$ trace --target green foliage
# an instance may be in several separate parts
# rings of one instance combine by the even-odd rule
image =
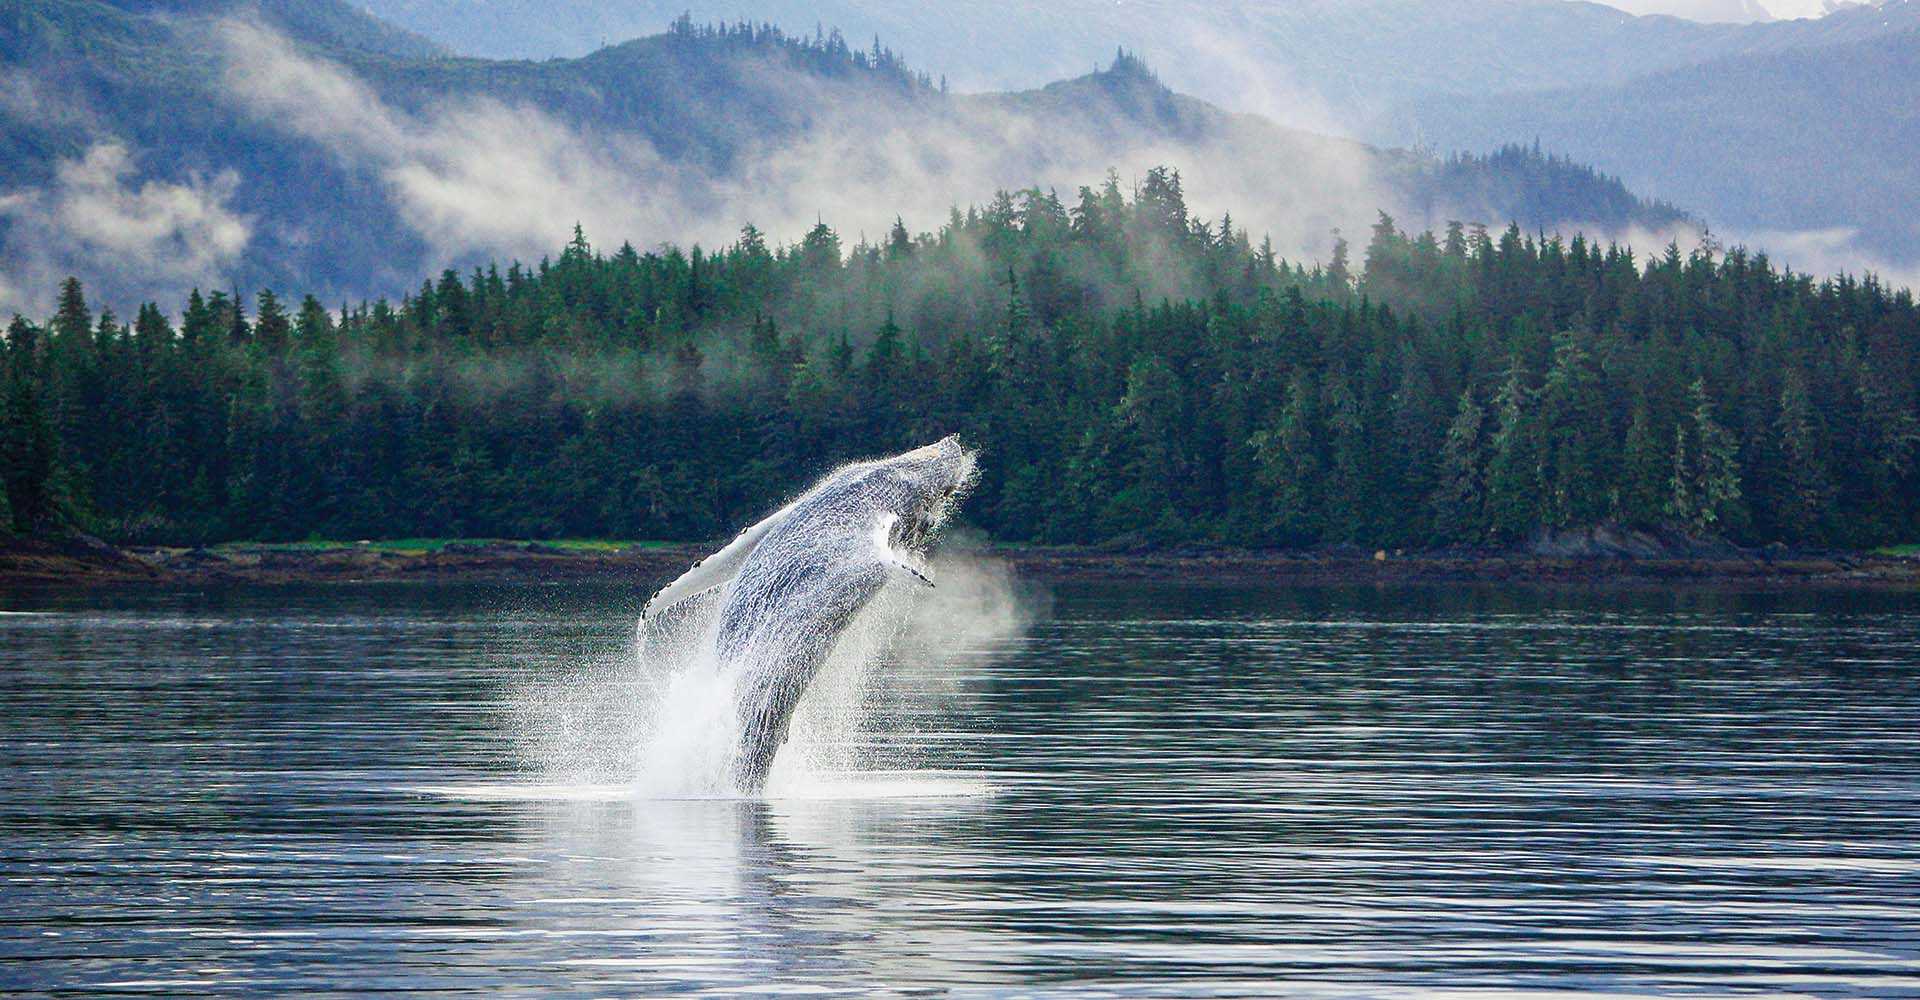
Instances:
[[[1552,527],[1593,524],[1608,513],[1607,492],[1611,436],[1599,375],[1578,336],[1565,332],[1557,337],[1553,362],[1540,395],[1540,432],[1543,437],[1542,474],[1544,521]]]
[[[1704,379],[1695,379],[1688,388],[1689,410],[1684,419],[1676,425],[1668,515],[1700,534],[1721,530],[1739,516],[1742,491],[1734,440],[1715,418],[1714,405],[1706,389]]]
[[[1797,538],[1813,541],[1824,539],[1833,499],[1833,491],[1825,458],[1820,452],[1820,435],[1816,429],[1810,391],[1804,376],[1796,369],[1788,371],[1784,379],[1774,426],[1779,439],[1780,477],[1775,485],[1778,516],[1783,532]]]
[[[1534,391],[1526,383],[1526,373],[1516,356],[1495,399],[1496,427],[1492,434],[1487,474],[1486,537],[1494,542],[1515,542],[1542,524],[1541,449]]]
[[[1431,499],[1434,527],[1439,537],[1457,540],[1475,538],[1483,521],[1485,449],[1483,431],[1486,415],[1469,387],[1462,391],[1454,419],[1448,429],[1441,451],[1438,483]]]
[[[57,480],[59,446],[55,426],[44,400],[47,380],[43,340],[38,329],[16,317],[6,336],[3,409],[0,416],[0,485],[4,486],[6,523],[0,527],[18,534],[47,534],[58,528],[60,508]]]
[[[1010,192],[932,232],[849,245],[823,225],[780,247],[750,227],[725,249],[596,250],[581,232],[551,261],[442,275],[405,298],[329,310],[310,297],[253,296],[190,293],[177,325],[150,303],[128,324],[94,311],[75,282],[45,325],[17,319],[7,334],[4,446],[5,512],[17,532],[78,524],[119,540],[174,543],[325,538],[715,538],[760,516],[834,464],[959,432],[984,450],[984,473],[968,518],[1004,542],[1381,546],[1518,542],[1544,528],[1668,523],[1745,542],[1886,544],[1920,536],[1920,316],[1909,293],[1843,278],[1817,284],[1742,253],[1670,252],[1643,265],[1622,248],[1467,230],[1409,238],[1381,218],[1359,274],[1284,262],[1231,225],[1192,217],[1173,171],[1154,171],[1131,199],[1112,181],[1065,201],[1045,191]]]

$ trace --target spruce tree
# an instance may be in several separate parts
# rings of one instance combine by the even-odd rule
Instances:
[[[1916,452],[1920,450],[1920,416],[1913,411],[1913,380],[1902,384],[1894,372],[1862,361],[1854,378],[1859,416],[1854,432],[1855,450],[1864,467],[1858,470],[1856,491],[1865,502],[1866,537],[1888,537],[1913,525],[1913,516],[1902,512],[1911,507],[1911,491]]]
[[[61,449],[57,429],[42,395],[45,355],[39,330],[16,314],[8,329],[4,377],[4,413],[0,415],[0,481],[4,486],[11,530],[19,535],[48,535],[58,530],[61,521],[56,478]]]
[[[1714,406],[1703,379],[1696,378],[1688,389],[1690,408],[1686,421],[1676,429],[1668,512],[1679,523],[1698,534],[1724,531],[1738,518],[1742,493],[1734,438],[1716,421]]]
[[[258,294],[256,317],[253,328],[253,343],[270,356],[277,356],[286,352],[292,343],[292,328],[290,320],[276,295],[270,290],[263,290]]]
[[[1286,400],[1273,425],[1255,435],[1250,442],[1258,460],[1262,485],[1268,490],[1272,541],[1297,546],[1320,538],[1323,520],[1318,498],[1322,472],[1317,443],[1320,437],[1318,388],[1309,371],[1296,372],[1286,392]]]
[[[1541,468],[1539,440],[1535,420],[1535,392],[1525,382],[1525,372],[1516,357],[1493,403],[1497,422],[1491,437],[1486,487],[1486,517],[1489,542],[1508,543],[1522,538],[1541,524]]]
[[[1356,289],[1343,244],[1328,266],[1283,261],[1224,218],[1211,226],[1188,214],[1176,174],[1162,170],[1131,200],[1113,176],[1066,207],[1047,191],[1008,192],[916,238],[902,225],[844,252],[826,224],[778,248],[749,226],[734,245],[596,254],[580,232],[553,260],[440,274],[401,299],[327,311],[305,300],[290,320],[280,300],[263,294],[256,325],[238,295],[190,293],[176,342],[158,308],[142,308],[130,331],[68,281],[37,348],[27,396],[10,395],[10,469],[34,448],[34,409],[51,417],[58,514],[120,537],[186,542],[271,534],[616,531],[692,539],[738,524],[831,464],[957,431],[988,453],[970,517],[996,538],[1254,543],[1505,541],[1606,516],[1754,540],[1883,544],[1920,538],[1920,306],[1877,282],[1811,281],[1742,255],[1668,254],[1644,270],[1626,248],[1463,226],[1410,238],[1380,220]],[[1713,401],[1683,373],[1708,373],[1728,394]]]
[[[1654,526],[1666,516],[1672,452],[1656,428],[1651,406],[1644,394],[1637,394],[1633,403],[1623,449],[1621,477],[1615,516],[1627,524],[1645,527]]]
[[[1485,413],[1470,387],[1463,391],[1441,448],[1437,487],[1430,500],[1437,538],[1446,543],[1470,543],[1485,537],[1483,473],[1483,428]]]
[[[1774,429],[1783,466],[1780,470],[1778,521],[1789,537],[1808,542],[1819,542],[1825,535],[1824,527],[1833,493],[1816,431],[1813,407],[1805,377],[1797,368],[1790,368],[1784,377]]]
[[[1539,396],[1540,424],[1545,451],[1542,468],[1545,523],[1555,527],[1592,525],[1607,513],[1608,486],[1603,469],[1603,458],[1609,433],[1605,403],[1600,394],[1599,378],[1577,334],[1567,331],[1556,338],[1553,361]]]
[[[1330,372],[1323,382],[1323,411],[1330,446],[1322,501],[1326,518],[1326,530],[1333,540],[1355,542],[1367,541],[1374,526],[1370,520],[1375,494],[1375,483],[1370,473],[1372,462],[1359,400],[1347,379]]]

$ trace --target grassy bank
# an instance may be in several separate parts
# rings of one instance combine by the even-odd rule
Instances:
[[[536,551],[548,550],[575,553],[612,554],[637,550],[665,550],[679,547],[679,543],[628,540],[578,539],[527,540],[476,538],[403,538],[394,539],[346,541],[342,540],[310,540],[291,542],[230,542],[211,547],[211,551],[235,555],[267,553],[305,553],[320,554],[364,551],[405,556],[421,556],[439,553],[469,551],[483,552],[503,550]]]
[[[987,545],[973,553],[1007,564],[1014,572],[1037,580],[1198,581],[1244,584],[1362,584],[1490,582],[1608,585],[1719,584],[1769,586],[1920,587],[1920,544],[1869,552],[1729,551],[1701,556],[1644,558],[1545,555],[1504,550],[1372,551],[1357,549],[1274,551],[1189,547],[1120,550],[1022,545]],[[671,579],[718,544],[617,539],[516,540],[512,539],[408,538],[380,540],[317,540],[277,543],[236,542],[207,547],[139,547],[124,551],[97,544],[56,546],[41,542],[0,554],[0,583],[122,584],[299,583],[418,580],[429,581],[516,582],[599,579],[647,588]]]

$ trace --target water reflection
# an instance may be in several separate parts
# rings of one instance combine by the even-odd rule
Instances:
[[[511,944],[492,961],[503,967],[530,962],[590,976],[597,985],[732,992],[769,983],[936,985],[977,978],[962,961],[991,947],[983,929],[964,924],[937,926],[901,917],[921,906],[962,894],[964,878],[944,887],[938,869],[954,864],[942,846],[957,827],[991,828],[991,797],[975,795],[754,801],[713,799],[638,801],[601,789],[551,790],[570,799],[540,801],[541,790],[474,787],[433,789],[432,795],[468,795],[525,808],[507,853],[534,861],[512,878],[485,887],[507,917],[488,937]]]
[[[618,785],[540,787],[504,704],[529,678],[589,668],[627,628],[616,595],[588,592],[474,592],[416,588],[79,597],[15,595],[0,622],[0,993],[26,995],[429,989],[538,995],[737,994],[751,988],[999,994],[1022,989],[1146,995],[1728,994],[1920,994],[1920,734],[1920,597],[1892,594],[1836,595],[1074,587],[1019,649],[965,648],[939,677],[901,670],[886,695],[905,754],[947,773],[859,775],[775,801],[647,800]]]

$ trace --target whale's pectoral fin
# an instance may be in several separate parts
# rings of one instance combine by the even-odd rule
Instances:
[[[794,504],[789,504],[763,520],[744,530],[730,543],[711,555],[699,561],[649,599],[642,612],[643,621],[663,613],[676,604],[721,588],[734,577],[757,544],[792,511]]]
[[[654,608],[640,618],[636,631],[637,649],[642,661],[651,661],[681,651],[690,638],[704,634],[713,623],[728,587],[723,583],[679,599],[664,608]]]
[[[899,516],[887,511],[877,518],[872,529],[872,539],[881,561],[891,569],[908,575],[931,588],[934,584],[922,570],[915,566],[912,554],[894,547],[893,530],[899,522]]]
[[[933,588],[935,584],[926,573],[899,559],[894,559],[889,562],[891,568],[907,575],[929,588]]]

